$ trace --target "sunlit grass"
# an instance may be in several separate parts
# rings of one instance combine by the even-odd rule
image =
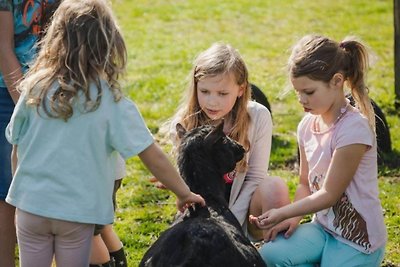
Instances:
[[[238,1],[150,0],[127,1],[113,0],[113,6],[127,42],[129,59],[128,70],[123,83],[127,95],[136,102],[152,132],[157,136],[161,124],[174,113],[183,93],[192,62],[196,55],[216,41],[224,41],[238,48],[249,68],[251,81],[262,89],[271,103],[274,123],[274,140],[270,166],[271,173],[285,178],[293,192],[298,178],[293,168],[296,157],[296,128],[302,113],[293,93],[283,94],[288,89],[285,68],[291,47],[298,38],[309,33],[319,33],[339,40],[348,35],[356,35],[369,46],[376,55],[376,60],[369,73],[368,80],[372,97],[385,112],[390,127],[394,153],[388,156],[392,166],[381,168],[379,184],[389,235],[385,264],[400,265],[400,241],[399,218],[400,214],[399,185],[400,122],[398,112],[394,109],[393,36],[393,1],[387,0],[376,1],[356,0],[352,1],[340,0],[292,0],[282,1],[274,0]],[[174,196],[167,192],[156,189],[146,180],[151,176],[136,157],[128,162],[129,171],[118,196],[119,207],[117,211],[115,227],[126,247],[130,264],[136,266],[147,248],[154,242],[161,231],[167,228],[175,213]]]

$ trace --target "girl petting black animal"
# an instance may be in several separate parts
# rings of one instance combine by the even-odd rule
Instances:
[[[146,253],[139,266],[188,266],[192,267],[201,266],[228,266],[232,267],[255,266],[265,266],[260,256],[255,248],[245,236],[240,224],[229,209],[228,204],[224,196],[225,192],[225,186],[224,175],[235,169],[236,163],[243,158],[245,151],[241,145],[225,135],[223,131],[223,122],[217,126],[205,125],[187,132],[179,123],[176,130],[181,140],[179,149],[178,164],[180,173],[192,191],[201,194],[206,201],[207,207],[197,205],[185,211],[169,229],[165,231]]]

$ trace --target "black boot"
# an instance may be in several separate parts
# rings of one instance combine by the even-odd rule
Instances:
[[[115,263],[113,259],[111,257],[110,261],[107,262],[102,264],[90,264],[89,267],[115,267]]]
[[[115,264],[115,267],[125,267],[129,266],[127,264],[126,254],[125,256],[124,248],[122,246],[118,251],[112,252],[110,252],[110,257],[114,260]]]

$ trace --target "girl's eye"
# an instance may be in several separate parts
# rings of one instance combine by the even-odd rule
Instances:
[[[295,93],[298,97],[299,96],[302,94],[309,95],[311,95],[315,92],[313,91],[306,91],[298,92],[300,91],[295,91]]]
[[[225,96],[229,94],[226,92],[220,92],[219,95],[221,96]]]
[[[207,94],[210,93],[206,90],[199,90],[201,94]]]

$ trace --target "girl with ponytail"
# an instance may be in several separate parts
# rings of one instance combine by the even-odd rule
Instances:
[[[366,47],[354,38],[347,38],[339,43],[323,36],[308,35],[302,38],[294,47],[288,63],[289,78],[297,94],[299,102],[307,113],[298,125],[298,141],[300,153],[300,181],[292,204],[276,209],[272,209],[257,217],[250,215],[250,221],[261,229],[279,232],[274,241],[265,243],[259,251],[269,266],[328,266],[379,266],[384,256],[384,250],[387,238],[379,195],[377,179],[377,147],[374,128],[375,124],[374,115],[365,81],[368,64],[368,55]],[[352,95],[356,102],[356,107],[352,107],[346,97],[345,91],[346,87],[350,89]],[[312,222],[298,225],[303,216],[314,213]],[[278,227],[285,221],[286,228]]]

